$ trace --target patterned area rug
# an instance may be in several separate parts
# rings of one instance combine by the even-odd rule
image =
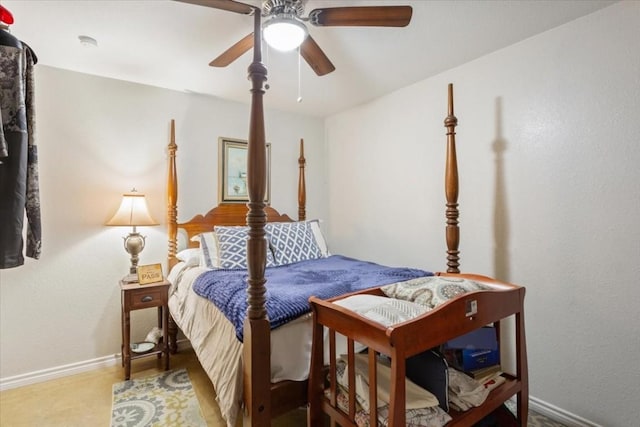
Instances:
[[[530,427],[565,427],[565,425],[551,419],[541,414],[529,410],[528,425]]]
[[[130,380],[114,384],[112,410],[111,427],[131,427],[166,426],[177,427],[181,426],[198,427],[206,427],[207,425],[200,413],[200,408],[186,369],[180,369],[144,378]]]

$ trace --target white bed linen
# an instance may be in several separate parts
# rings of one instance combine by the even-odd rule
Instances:
[[[189,340],[202,366],[213,383],[222,415],[229,427],[234,427],[242,400],[242,343],[235,337],[235,329],[230,321],[207,299],[196,294],[192,286],[196,278],[208,269],[201,267],[187,266],[184,262],[180,262],[169,272],[168,279],[171,283],[169,294],[169,308],[173,319]],[[303,380],[308,378],[310,364],[312,329],[311,314],[306,314],[271,332],[271,382],[286,380]]]

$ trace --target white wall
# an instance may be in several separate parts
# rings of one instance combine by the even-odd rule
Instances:
[[[321,121],[272,111],[267,113],[267,136],[273,144],[273,206],[295,216],[296,208],[297,142],[305,137],[308,163],[308,217],[325,217],[332,251],[390,264],[445,269],[443,170],[445,147],[446,83],[455,83],[461,189],[462,269],[525,285],[531,389],[533,397],[595,423],[608,426],[630,426],[640,417],[636,391],[640,376],[635,362],[640,351],[637,329],[640,318],[634,304],[639,301],[640,207],[640,50],[640,2],[624,2],[326,120],[324,130]],[[127,272],[128,260],[120,239],[127,231],[102,225],[116,209],[121,193],[134,186],[147,194],[153,215],[164,223],[165,150],[171,118],[176,118],[180,183],[181,221],[212,206],[217,196],[217,138],[246,136],[248,107],[244,105],[37,66],[36,93],[44,237],[43,258],[15,269],[0,270],[0,379],[114,354],[120,351],[118,279]],[[164,226],[142,229],[148,238],[140,263],[164,262],[166,243]],[[135,333],[144,334],[154,315],[138,312],[141,324]]]
[[[179,220],[183,221],[206,211],[217,203],[217,157],[219,136],[247,139],[249,106],[204,96],[182,93],[45,67],[37,65],[36,82],[37,141],[40,159],[39,167],[43,225],[43,252],[40,260],[27,259],[25,266],[0,271],[0,378],[6,379],[36,371],[112,356],[120,352],[120,294],[117,281],[128,272],[129,260],[121,240],[130,230],[103,225],[117,209],[122,194],[134,187],[146,194],[152,214],[163,226],[139,228],[147,238],[147,246],[141,254],[140,264],[165,263],[167,247],[165,220],[166,146],[169,141],[170,120],[175,118],[179,177]],[[307,162],[308,216],[327,217],[323,125],[321,120],[267,110],[266,125],[268,141],[272,143],[272,205],[295,218],[297,214],[298,143],[305,137]],[[143,339],[155,319],[154,309],[132,312],[133,339]]]
[[[454,82],[459,148],[462,270],[490,275],[527,286],[526,314],[531,396],[578,422],[590,421],[607,427],[637,425],[640,414],[638,399],[640,340],[638,336],[640,289],[637,283],[640,276],[640,85],[640,2],[623,2],[331,118],[326,121],[330,196],[329,240],[333,251],[395,265],[409,265],[435,270],[445,270],[443,167],[445,144],[446,86]]]

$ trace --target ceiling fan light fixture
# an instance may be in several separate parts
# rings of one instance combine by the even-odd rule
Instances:
[[[299,47],[304,41],[308,34],[306,26],[298,19],[292,16],[283,16],[279,15],[272,18],[263,25],[263,36],[268,45],[273,48],[280,51],[290,51]]]

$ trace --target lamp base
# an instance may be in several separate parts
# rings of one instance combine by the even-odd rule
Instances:
[[[145,243],[145,237],[138,233],[134,226],[133,232],[124,238],[124,245],[125,249],[130,255],[131,264],[129,273],[132,275],[137,275],[137,269],[139,258],[139,253],[144,249]]]
[[[128,274],[122,278],[122,282],[125,283],[129,284],[132,283],[137,283],[139,280],[137,274]]]

